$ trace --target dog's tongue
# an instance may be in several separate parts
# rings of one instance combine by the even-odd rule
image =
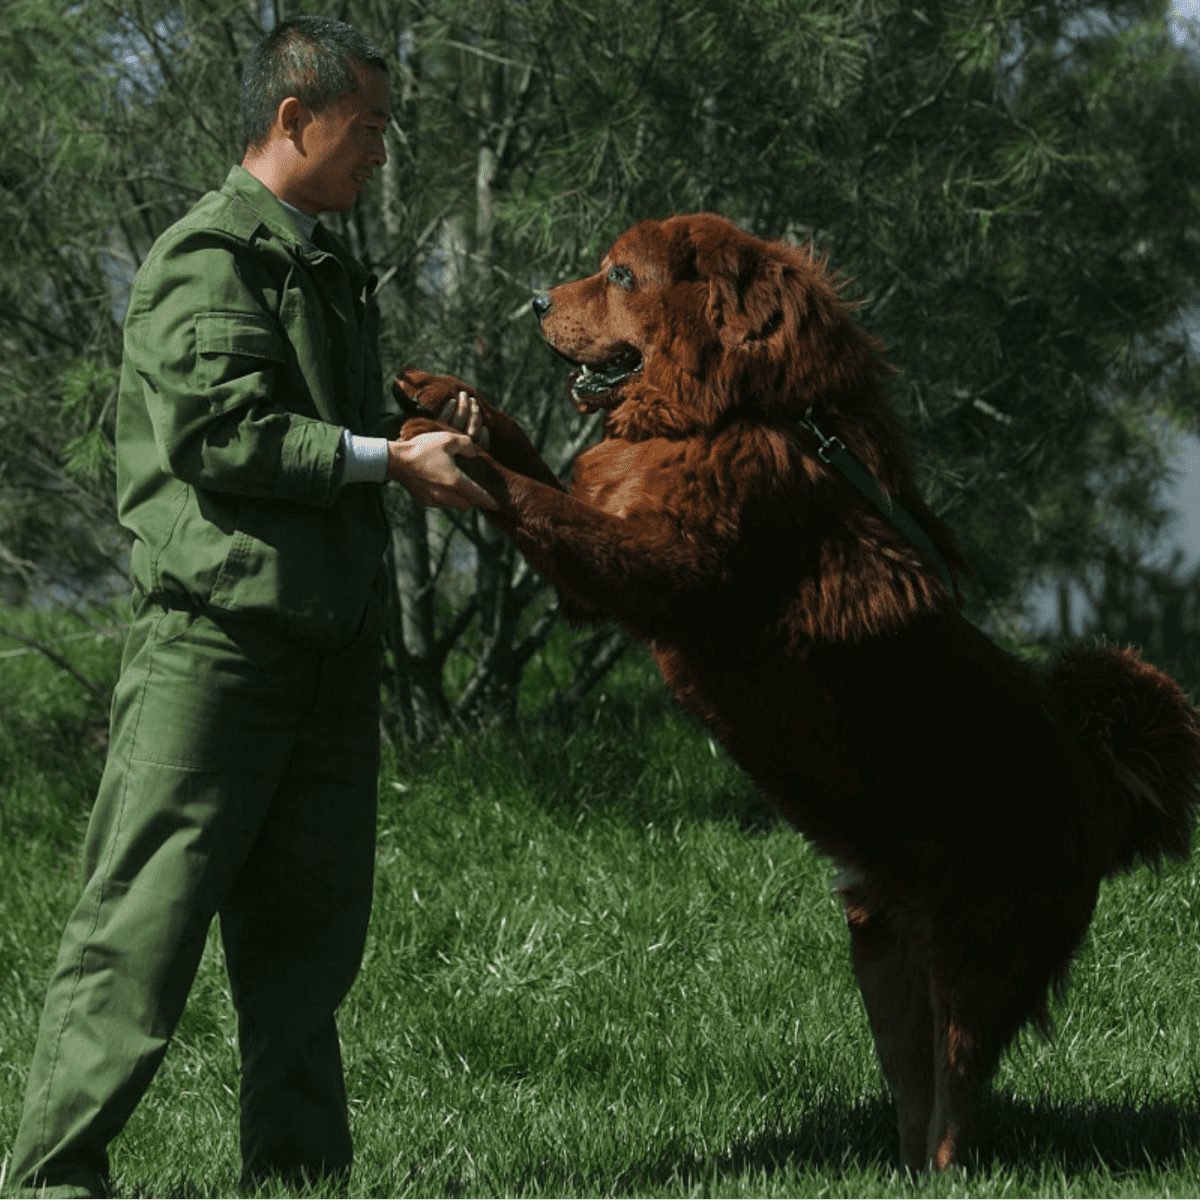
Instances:
[[[581,400],[572,394],[571,399],[573,404],[580,413],[586,415],[590,415],[598,410],[601,406],[595,403]]]

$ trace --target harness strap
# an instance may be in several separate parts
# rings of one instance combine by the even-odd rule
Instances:
[[[848,450],[843,442],[835,436],[827,437],[810,417],[813,409],[809,407],[799,424],[817,437],[820,443],[818,454],[821,459],[834,467],[902,534],[927,557],[937,570],[950,596],[955,597],[953,577],[947,564],[927,533],[901,505],[883,492],[871,474]]]

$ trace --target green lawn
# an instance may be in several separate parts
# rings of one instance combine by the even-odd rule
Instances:
[[[984,1111],[979,1164],[944,1179],[910,1180],[897,1170],[891,1113],[850,969],[840,914],[829,892],[830,867],[770,815],[721,750],[670,706],[643,658],[630,655],[571,735],[526,726],[453,741],[410,758],[389,750],[382,776],[376,909],[363,972],[341,1015],[358,1154],[352,1196],[451,1195],[1196,1195],[1200,1186],[1200,889],[1196,861],[1155,875],[1142,871],[1105,888],[1051,1044],[1028,1037],[1006,1058]],[[77,886],[75,856],[102,758],[84,691],[47,663],[25,656],[0,659],[0,1164],[8,1164],[46,974]],[[212,940],[176,1040],[147,1098],[112,1153],[118,1185],[126,1195],[231,1196],[237,1180],[235,1030],[218,949]],[[86,638],[70,643],[70,658],[99,678],[116,670],[113,644]]]

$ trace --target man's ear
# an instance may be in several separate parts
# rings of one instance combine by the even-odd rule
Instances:
[[[312,118],[311,111],[296,96],[290,96],[281,101],[276,114],[276,122],[286,137],[298,145],[300,137]]]

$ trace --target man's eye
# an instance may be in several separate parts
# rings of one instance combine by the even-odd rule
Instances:
[[[634,277],[631,269],[624,266],[611,266],[607,274],[607,281],[616,285],[627,291],[632,290],[634,283]]]

